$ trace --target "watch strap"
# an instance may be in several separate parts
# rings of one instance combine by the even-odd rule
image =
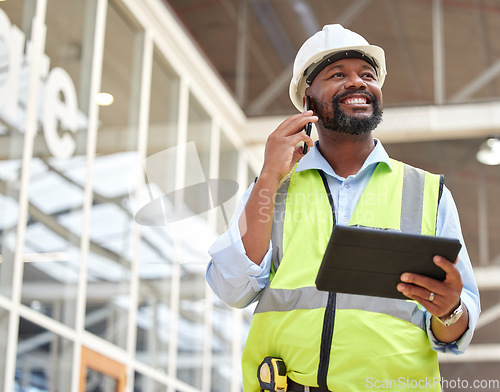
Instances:
[[[461,298],[458,307],[447,317],[443,320],[442,318],[436,317],[439,322],[447,327],[452,325],[456,323],[459,320],[463,313],[463,304],[461,300]]]

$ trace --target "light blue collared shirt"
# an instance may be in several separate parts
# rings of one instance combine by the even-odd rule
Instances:
[[[253,188],[253,183],[242,197],[226,232],[219,237],[209,250],[212,259],[207,268],[206,279],[213,290],[224,302],[233,307],[243,308],[255,300],[268,282],[271,263],[272,243],[260,265],[256,265],[247,256],[241,238],[238,221]],[[459,239],[462,245],[457,264],[463,283],[461,298],[469,313],[469,328],[459,340],[448,344],[440,342],[435,338],[430,327],[431,314],[425,310],[427,334],[433,350],[458,354],[463,353],[471,341],[480,311],[479,294],[469,257],[464,243],[457,209],[450,192],[445,186],[438,209],[436,235]],[[380,141],[376,140],[375,147],[357,173],[344,178],[337,175],[319,151],[316,144],[298,163],[296,171],[319,169],[325,173],[334,203],[336,220],[337,225],[347,225],[360,197],[378,164],[388,165],[392,169],[389,157]]]

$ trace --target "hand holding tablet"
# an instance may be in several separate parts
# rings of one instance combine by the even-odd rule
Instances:
[[[316,280],[316,285],[319,290],[394,298],[407,299],[397,288],[401,275],[406,272],[427,276],[442,281],[446,278],[446,273],[433,262],[433,256],[439,255],[453,262],[456,258],[461,247],[459,240],[441,237],[407,234],[393,231],[354,227],[335,226],[321,264]]]

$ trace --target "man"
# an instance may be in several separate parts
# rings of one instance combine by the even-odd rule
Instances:
[[[207,280],[218,296],[231,306],[243,307],[259,299],[243,356],[243,383],[245,392],[260,391],[257,375],[258,364],[267,356],[283,358],[287,368],[289,391],[364,391],[371,388],[440,391],[437,351],[462,353],[470,342],[479,313],[479,296],[467,251],[464,245],[456,261],[436,256],[433,262],[445,271],[446,279],[442,282],[411,273],[404,273],[397,287],[409,300],[321,292],[316,289],[314,281],[334,224],[357,226],[458,238],[463,243],[457,211],[450,192],[443,185],[440,177],[390,159],[379,141],[371,135],[382,118],[382,85],[386,75],[384,51],[370,44],[361,36],[338,25],[327,25],[303,44],[296,57],[290,91],[292,102],[300,110],[308,96],[311,109],[286,119],[269,137],[266,144],[264,164],[259,177],[246,193],[228,229],[210,249],[212,260],[207,269]],[[308,122],[316,123],[319,139],[316,144],[302,131]],[[306,143],[311,149],[304,156],[300,142]],[[404,189],[412,189],[408,196],[402,197]],[[412,219],[416,210],[422,219]]]

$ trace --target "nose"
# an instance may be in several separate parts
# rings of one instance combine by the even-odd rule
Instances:
[[[358,89],[365,90],[367,87],[367,85],[363,79],[356,73],[353,73],[348,76],[344,86],[347,89]]]

